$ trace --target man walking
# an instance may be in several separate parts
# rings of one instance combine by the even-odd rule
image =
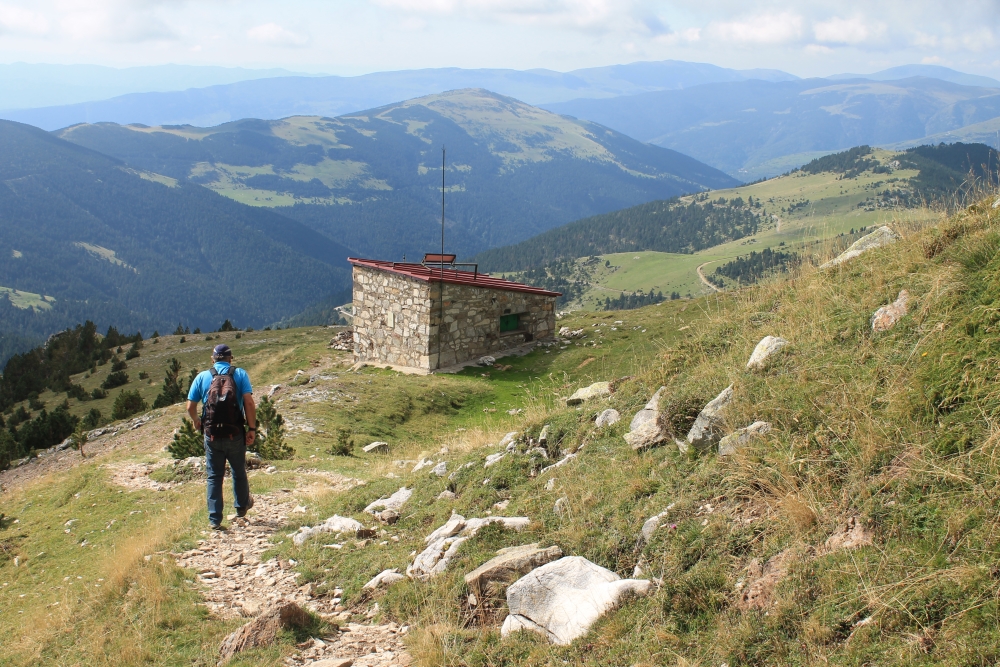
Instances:
[[[245,461],[246,447],[254,442],[256,430],[256,411],[250,379],[245,370],[232,367],[232,351],[226,344],[219,344],[214,349],[212,358],[214,362],[211,369],[201,372],[192,383],[188,395],[187,410],[196,428],[203,432],[206,455],[207,479],[207,499],[209,518],[212,529],[223,530],[223,485],[226,461],[231,468],[235,508],[239,517],[244,517],[254,503],[250,494]],[[203,404],[201,415],[196,411],[199,401]]]

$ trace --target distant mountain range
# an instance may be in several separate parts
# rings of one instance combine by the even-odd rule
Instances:
[[[735,185],[736,179],[675,151],[642,143],[600,125],[563,117],[487,91],[473,89],[428,96],[340,117],[292,117],[281,120],[244,120],[209,128],[186,126],[125,126],[107,123],[74,126],[56,133],[65,140],[103,152],[135,168],[206,186],[241,203],[272,208],[345,245],[358,254],[390,259],[415,257],[439,245],[440,226],[441,148],[447,146],[447,246],[463,256],[524,239],[573,220],[679,194]]]
[[[663,91],[599,100],[578,100],[544,106],[553,111],[601,123],[639,140],[681,151],[745,181],[782,173],[820,155],[862,144],[883,145],[901,142],[926,143],[925,138],[1000,116],[1000,89],[968,86],[925,77],[916,77],[892,81],[810,79],[784,82],[750,81],[704,85],[677,91]]]
[[[798,77],[776,70],[735,70],[704,63],[661,61],[582,69],[564,73],[542,69],[527,70],[446,68],[381,72],[353,77],[326,76],[316,77],[288,76],[276,78],[245,76],[240,82],[204,87],[195,82],[179,92],[140,92],[101,101],[22,110],[21,105],[3,103],[12,97],[0,93],[0,117],[52,130],[83,122],[141,123],[150,125],[181,124],[209,126],[246,118],[276,119],[294,115],[336,116],[444,91],[468,88],[482,88],[532,104],[565,101],[578,98],[603,98],[660,90],[686,88],[707,83],[756,79],[774,81],[794,80]],[[4,81],[0,70],[0,91]]]
[[[11,333],[38,338],[88,319],[150,334],[154,328],[174,327],[179,322],[214,330],[228,317],[241,326],[262,326],[293,314],[350,284],[346,248],[300,223],[265,209],[242,205],[197,185],[134,169],[115,159],[71,143],[33,127],[0,120],[0,335]],[[33,293],[34,305],[27,303],[25,293]]]

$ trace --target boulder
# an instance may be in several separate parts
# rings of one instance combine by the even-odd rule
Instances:
[[[660,444],[666,441],[668,436],[660,421],[659,400],[666,387],[660,387],[653,395],[644,408],[635,414],[630,424],[629,432],[624,435],[624,439],[634,450],[641,451]]]
[[[350,532],[355,533],[359,530],[363,530],[364,526],[359,522],[351,518],[334,515],[326,520],[325,522],[314,527],[304,526],[300,527],[298,532],[293,537],[293,543],[296,545],[301,545],[307,540],[319,534],[326,533],[339,533]]]
[[[485,460],[484,469],[490,467],[498,462],[506,456],[507,452],[506,451],[488,455]]]
[[[700,412],[686,438],[686,444],[701,450],[705,450],[716,443],[721,439],[722,413],[733,397],[733,384],[725,389]]]
[[[367,513],[376,514],[380,509],[399,511],[412,495],[414,489],[409,489],[404,486],[387,498],[382,498],[371,503],[363,510]]]
[[[882,226],[853,243],[848,249],[833,259],[820,266],[820,270],[831,268],[848,261],[870,250],[891,244],[900,239],[899,235],[886,226]]]
[[[753,438],[764,435],[770,432],[771,428],[771,424],[767,422],[758,421],[753,423],[749,426],[738,430],[736,432],[726,436],[720,440],[718,454],[723,457],[732,455],[738,450],[747,445]]]
[[[621,417],[619,411],[612,409],[606,409],[599,414],[595,421],[596,428],[603,428],[617,423]]]
[[[430,473],[442,478],[447,472],[447,465],[446,461],[441,461],[431,469]]]
[[[877,332],[886,331],[894,327],[896,323],[906,315],[908,311],[909,294],[907,290],[902,290],[895,301],[891,304],[879,308],[873,315],[871,321],[872,331]]]
[[[423,458],[415,465],[411,472],[415,473],[426,467],[430,467],[434,465],[434,463],[431,459]]]
[[[310,663],[310,667],[352,667],[354,663],[353,659],[345,658],[328,658]]]
[[[389,454],[389,444],[386,442],[376,441],[362,448],[362,451],[368,454]]]
[[[502,549],[497,552],[497,556],[465,575],[464,579],[470,590],[478,597],[482,596],[483,586],[492,581],[509,582],[521,575],[526,574],[535,568],[563,557],[563,551],[557,546],[542,548],[536,543],[520,546]]]
[[[578,405],[590,400],[610,396],[611,392],[610,382],[596,382],[587,387],[578,389],[575,393],[566,400],[567,406]]]
[[[674,504],[670,504],[665,510],[645,521],[642,527],[641,532],[643,538],[647,543],[651,541],[655,531],[663,525],[663,520],[667,517],[674,506]]]
[[[457,498],[457,495],[453,492],[449,490],[445,490],[440,493],[437,497],[438,500],[453,500]]]
[[[496,363],[496,359],[492,356],[488,355],[481,357],[477,360],[477,364],[482,367],[488,367],[492,366]]]
[[[506,594],[509,613],[502,626],[501,635],[506,636],[518,630],[530,630],[543,635],[552,643],[566,646],[587,633],[592,625],[602,616],[615,608],[628,594],[645,595],[650,591],[653,582],[633,579],[623,580],[615,573],[578,556],[569,556],[549,563],[533,570],[510,586]]]
[[[758,370],[764,368],[768,359],[773,355],[788,345],[788,341],[782,338],[769,335],[763,338],[755,347],[747,363],[746,368],[752,370]]]
[[[636,431],[642,424],[657,420],[659,413],[659,403],[662,393],[665,391],[665,387],[660,387],[653,395],[644,408],[635,414],[629,426],[629,431]]]
[[[498,447],[502,449],[509,449],[512,444],[516,445],[516,441],[518,433],[516,432],[509,432],[499,441]]]
[[[387,569],[381,572],[364,585],[362,589],[374,590],[380,587],[387,587],[399,581],[406,579],[405,576],[399,573],[398,568]]]
[[[312,622],[308,613],[293,602],[282,602],[279,606],[247,623],[226,637],[220,647],[220,665],[240,652],[248,649],[268,646],[274,643],[280,630],[306,627]]]
[[[545,424],[542,429],[539,435],[538,441],[539,445],[544,446],[547,444],[548,438],[550,431],[550,424]]]
[[[425,581],[445,571],[449,562],[456,554],[461,544],[472,537],[483,527],[492,523],[501,523],[507,528],[519,531],[524,529],[531,521],[526,517],[491,517],[467,519],[460,515],[454,513],[449,520],[425,538],[426,547],[407,568],[406,575],[413,579]]]
[[[254,470],[264,467],[265,462],[257,452],[247,452],[245,456],[245,465],[248,470]]]
[[[400,518],[398,511],[391,509],[386,509],[374,515],[382,522],[389,525],[395,524]]]

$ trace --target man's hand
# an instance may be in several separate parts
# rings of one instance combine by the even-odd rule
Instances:
[[[256,435],[256,431],[246,430],[245,443],[247,447],[251,447],[253,445]]]
[[[201,418],[195,417],[193,419],[193,425],[195,430],[200,431],[202,430]]]

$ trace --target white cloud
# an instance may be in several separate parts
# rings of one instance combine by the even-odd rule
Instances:
[[[301,47],[308,43],[309,39],[308,36],[302,35],[289,30],[274,22],[269,22],[252,28],[247,31],[247,36],[251,39],[255,41],[274,46],[287,47]]]
[[[5,4],[0,4],[0,34],[11,33],[15,34],[42,35],[49,31],[49,22],[43,15],[16,6]]]
[[[828,20],[816,23],[813,28],[815,37],[818,42],[837,44],[859,44],[881,36],[886,30],[885,24],[878,22],[873,22],[860,17],[855,17],[847,19],[835,17]]]
[[[451,16],[524,25],[534,25],[580,29],[588,31],[611,31],[619,29],[649,33],[654,35],[661,34],[670,30],[657,15],[648,11],[639,0],[371,0],[375,5],[416,15]]]
[[[716,41],[740,44],[762,45],[767,44],[785,44],[801,40],[804,20],[801,15],[789,12],[775,14],[762,14],[737,21],[710,23],[707,30]]]

